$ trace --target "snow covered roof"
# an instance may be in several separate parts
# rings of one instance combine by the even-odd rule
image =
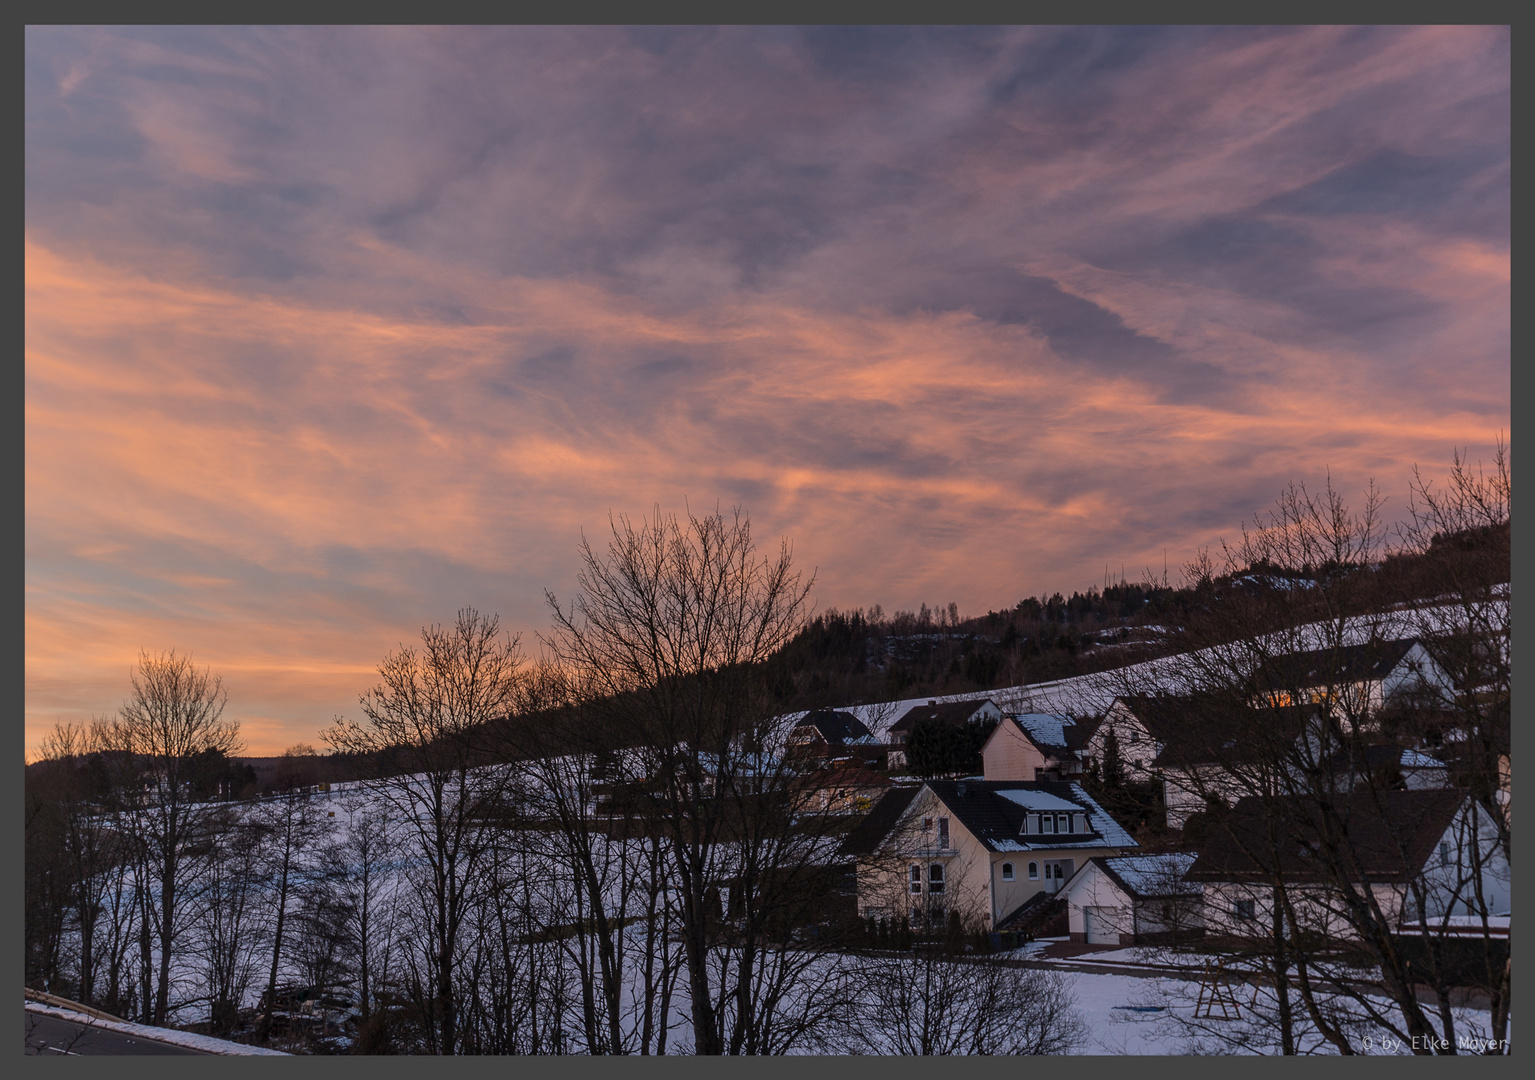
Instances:
[[[1049,781],[1022,782],[969,779],[962,781],[930,781],[925,785],[971,835],[993,852],[1082,849],[1133,849],[1139,846],[1132,836],[1076,783]],[[1030,811],[1073,811],[1087,814],[1088,833],[1056,834],[1022,833],[1025,820]]]
[[[1068,745],[1067,729],[1074,726],[1074,722],[1070,717],[1044,713],[1025,713],[1013,715],[1011,719],[1035,744],[1043,749],[1065,749]]]
[[[1199,895],[1202,889],[1198,884],[1184,880],[1185,874],[1197,857],[1194,853],[1177,852],[1161,854],[1131,855],[1096,859],[1130,895],[1137,898]]]
[[[1027,809],[1039,811],[1046,810],[1074,811],[1081,812],[1084,807],[1051,794],[1045,791],[1024,789],[998,790],[996,795],[1014,802]]]

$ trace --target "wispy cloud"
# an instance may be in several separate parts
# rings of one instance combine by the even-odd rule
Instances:
[[[1482,447],[1509,419],[1509,45],[1498,28],[859,31],[318,29],[29,29],[27,45],[27,516],[28,728],[116,706],[138,647],[180,647],[223,670],[255,746],[277,750],[353,707],[382,653],[469,603],[528,635],[545,626],[543,588],[569,595],[579,533],[601,538],[608,513],[745,503],[761,533],[791,536],[825,606],[957,601],[968,611],[1098,580],[1105,563],[1135,571],[1230,533],[1289,480],[1379,481],[1401,497],[1412,462],[1437,465],[1454,445]]]

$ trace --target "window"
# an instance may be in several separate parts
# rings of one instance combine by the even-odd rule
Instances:
[[[1054,833],[1054,816],[1045,814],[1041,816],[1042,833]]]
[[[1030,862],[1028,865],[1028,876],[1030,880],[1038,880],[1039,876],[1039,872],[1038,863],[1034,862]]]
[[[1255,902],[1250,899],[1239,899],[1234,902],[1234,914],[1238,919],[1250,920],[1255,918]]]
[[[941,849],[945,849],[949,848],[949,819],[946,817],[938,817],[938,845]]]
[[[913,894],[920,894],[922,890],[922,871],[920,865],[916,864],[910,865],[910,892]]]
[[[1014,881],[1014,868],[1013,864],[1009,862],[1004,862],[1001,868],[1002,880],[1007,881]]]
[[[1441,865],[1448,865],[1450,861],[1450,844],[1446,841],[1441,841],[1439,848],[1439,857]]]
[[[1055,831],[1058,833],[1066,833],[1070,831],[1070,816],[1065,814],[1057,814],[1055,817]]]
[[[922,829],[924,833],[931,831],[933,827],[933,817],[924,817],[922,820]]]
[[[931,895],[941,895],[944,891],[944,868],[942,864],[934,863],[929,866],[928,877],[928,890]]]

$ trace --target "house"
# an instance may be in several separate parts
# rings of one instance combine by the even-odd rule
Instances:
[[[850,712],[830,710],[815,710],[804,715],[790,731],[787,741],[789,753],[796,757],[833,758],[847,756],[870,756],[877,760],[876,741],[867,726]]]
[[[971,926],[997,929],[1042,896],[1052,897],[1091,856],[1116,855],[1138,848],[1135,840],[1076,783],[976,779],[929,781],[919,787],[891,789],[844,841],[841,853],[856,860],[858,908],[862,917],[905,917],[920,925],[933,925],[957,911]]]
[[[1115,698],[1101,720],[1095,725],[1081,752],[1081,758],[1084,769],[1103,768],[1112,741],[1119,760],[1123,778],[1130,782],[1152,782],[1159,778],[1154,765],[1155,760],[1169,742],[1173,741],[1196,709],[1194,699],[1173,695],[1122,695]]]
[[[1068,923],[1072,941],[1090,944],[1140,945],[1185,940],[1203,935],[1202,888],[1183,877],[1197,857],[1192,852],[1090,858],[1060,890],[1068,906]]]
[[[1190,698],[1191,703],[1181,725],[1164,730],[1168,740],[1150,764],[1154,773],[1162,778],[1167,828],[1182,830],[1192,814],[1208,810],[1213,800],[1230,807],[1245,795],[1271,793],[1253,788],[1263,782],[1264,766],[1289,754],[1318,756],[1324,733],[1338,746],[1344,742],[1341,731],[1325,707],[1317,705],[1272,707],[1260,709],[1218,707],[1208,704],[1195,709]]]
[[[891,786],[893,782],[884,774],[858,765],[840,765],[811,771],[796,779],[795,784],[801,795],[800,806],[804,812],[834,815],[856,815],[867,814]]]
[[[1426,915],[1431,920],[1509,911],[1510,869],[1487,813],[1462,789],[1426,789],[1349,796],[1334,804],[1347,831],[1328,828],[1315,801],[1284,797],[1248,797],[1237,802],[1223,828],[1212,835],[1184,877],[1203,887],[1205,927],[1209,935],[1235,939],[1260,937],[1272,932],[1274,880],[1283,882],[1294,906],[1299,931],[1332,940],[1357,938],[1338,880],[1327,873],[1329,866],[1349,866],[1358,887],[1369,890],[1383,915],[1394,925],[1418,921],[1414,889],[1426,894]]]
[[[1339,778],[1339,787],[1348,790],[1369,780],[1378,788],[1416,790],[1451,787],[1448,764],[1418,749],[1387,742],[1370,742],[1359,748],[1351,744],[1338,751],[1331,763]]]
[[[1075,723],[1072,717],[1048,714],[1008,714],[1003,718],[982,748],[985,778],[989,780],[1070,780],[1080,778],[1083,772],[1081,752],[1092,726]]]
[[[1370,717],[1389,704],[1407,700],[1443,703],[1453,696],[1453,681],[1418,639],[1411,638],[1318,649],[1275,657],[1254,671],[1252,690],[1254,704],[1285,705],[1324,704],[1347,723],[1354,718]]]
[[[972,722],[1000,722],[1003,710],[991,699],[940,702],[931,698],[926,704],[911,707],[891,725],[886,737],[889,750],[889,768],[903,767],[907,764],[905,746],[916,723],[926,720],[936,721],[955,727],[961,727]]]

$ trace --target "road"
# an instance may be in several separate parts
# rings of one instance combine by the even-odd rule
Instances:
[[[25,1016],[25,1055],[203,1055],[204,1052],[143,1037],[92,1027],[84,1023],[26,1011]]]

